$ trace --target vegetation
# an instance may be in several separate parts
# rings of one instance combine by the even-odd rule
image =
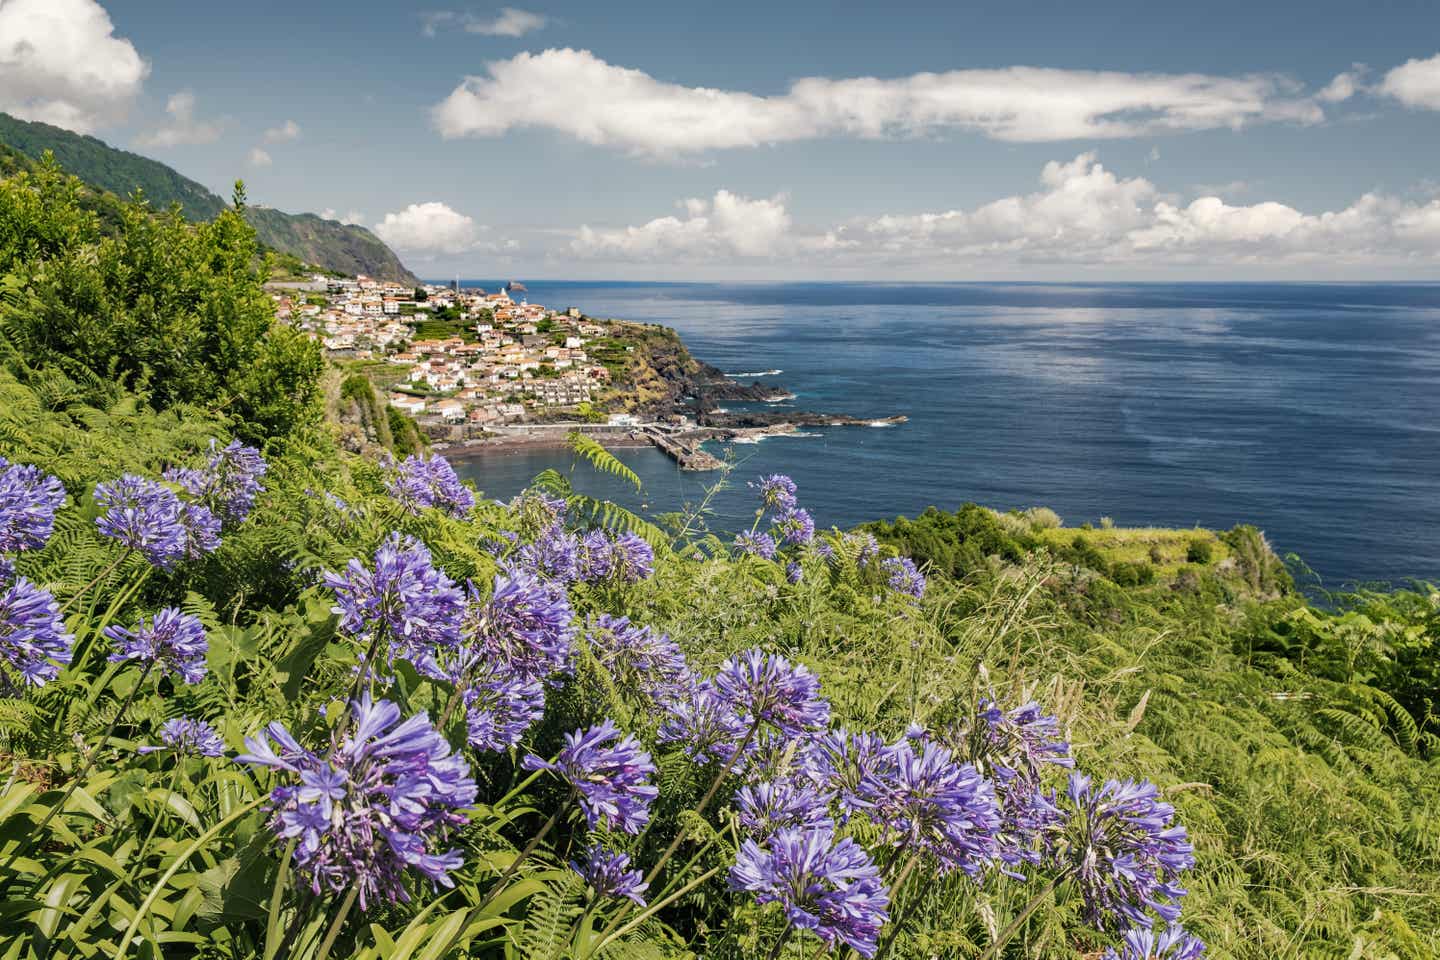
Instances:
[[[23,156],[36,163],[50,152],[65,170],[97,191],[128,199],[138,191],[157,212],[178,205],[182,216],[193,223],[212,220],[228,207],[223,199],[199,183],[154,160],[110,146],[97,139],[40,122],[26,122],[0,112],[0,177],[16,164],[3,156]],[[300,275],[295,262],[346,275],[363,274],[410,283],[418,282],[393,252],[364,226],[342,224],[310,214],[289,214],[268,208],[250,207],[245,212],[260,244],[288,258],[286,276]]]
[[[348,450],[346,409],[380,438],[387,422],[364,375],[330,369],[309,389],[250,394],[241,356],[295,372],[311,357],[264,317],[244,219],[232,210],[196,226],[130,209],[120,238],[101,238],[68,182],[36,173],[0,183],[0,251],[7,307],[0,330],[0,452],[12,466],[0,468],[0,720],[0,954],[7,958],[180,957],[808,958],[857,950],[893,958],[1097,958],[1121,942],[1116,900],[1153,916],[1174,892],[1143,886],[1157,848],[1183,867],[1185,840],[1141,826],[1117,833],[1091,816],[1099,790],[1130,790],[1140,815],[1189,828],[1181,920],[1218,958],[1426,958],[1440,951],[1440,748],[1433,713],[1439,596],[1430,588],[1306,601],[1253,527],[1226,532],[1064,528],[1052,513],[999,514],[974,505],[813,536],[783,477],[760,483],[764,517],[733,546],[704,531],[703,512],[651,522],[582,495],[554,472],[509,506],[477,497],[439,458],[389,463]],[[93,306],[115,314],[141,339],[170,337],[200,371],[74,339]],[[786,843],[799,839],[822,846],[828,872],[809,877],[851,908],[843,917],[773,882]],[[879,737],[870,778],[846,781],[818,733],[843,727]],[[128,473],[149,480],[140,527],[189,534],[140,542],[114,510],[112,482]],[[635,484],[634,473],[582,436],[576,458]],[[764,789],[790,797],[770,814],[806,818],[807,828],[774,827],[757,814]],[[224,350],[186,354],[224,318]],[[1007,785],[1033,777],[1057,813]],[[372,605],[373,573],[405,587]],[[1129,874],[1108,867],[1117,846],[1140,857]],[[57,291],[56,276],[77,277],[88,298]],[[994,819],[1024,808],[1039,827]],[[942,776],[936,795],[900,789]],[[811,907],[812,923],[769,898]],[[53,595],[53,609],[14,599]],[[1159,793],[1114,783],[1146,778]]]

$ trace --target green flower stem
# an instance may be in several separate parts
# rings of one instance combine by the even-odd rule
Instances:
[[[1003,948],[1014,936],[1028,919],[1050,896],[1069,875],[1069,869],[1060,872],[1038,893],[1030,900],[1022,910],[1001,932],[990,946],[980,956],[976,960],[995,960]]]
[[[343,901],[339,910],[334,917],[320,946],[315,956],[315,960],[326,960],[356,900],[360,888],[358,884],[352,884]]]
[[[123,960],[143,920],[175,875],[191,857],[227,827],[268,800],[268,794],[263,794],[239,808],[194,839],[176,858],[168,870],[164,873],[136,912],[111,960]]]
[[[650,905],[626,925],[612,932],[606,932],[586,956],[585,960],[591,958],[610,942],[636,928],[656,913],[709,879],[721,870],[722,866],[715,866],[671,895]]]

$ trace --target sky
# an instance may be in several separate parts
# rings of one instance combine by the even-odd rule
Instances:
[[[524,2],[523,6],[253,0],[243,5],[171,0],[0,0],[0,111],[62,125],[165,162],[224,196],[243,177],[252,202],[365,224],[423,277],[760,281],[844,279],[987,280],[1440,279],[1440,6],[1430,0],[1213,0],[1202,5],[1128,0],[948,2]]]

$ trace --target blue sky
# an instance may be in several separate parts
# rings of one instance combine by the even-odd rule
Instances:
[[[197,4],[175,0],[0,0],[0,109],[69,126],[164,161],[223,194],[242,176],[254,201],[352,219],[374,228],[422,275],[753,280],[891,277],[923,279],[1435,278],[1439,264],[1440,12],[1433,3],[901,3],[531,3],[520,7],[334,3]]]

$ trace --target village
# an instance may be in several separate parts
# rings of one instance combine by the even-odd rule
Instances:
[[[613,396],[612,378],[624,365],[623,322],[589,320],[574,306],[559,311],[512,297],[512,287],[495,291],[428,284],[416,287],[364,277],[330,278],[317,275],[301,289],[275,292],[277,315],[315,338],[333,359],[384,363],[396,369],[374,377],[391,405],[413,417],[436,439],[469,439],[500,427],[561,421],[601,424],[623,430],[640,425],[632,412],[602,413],[603,401]]]

